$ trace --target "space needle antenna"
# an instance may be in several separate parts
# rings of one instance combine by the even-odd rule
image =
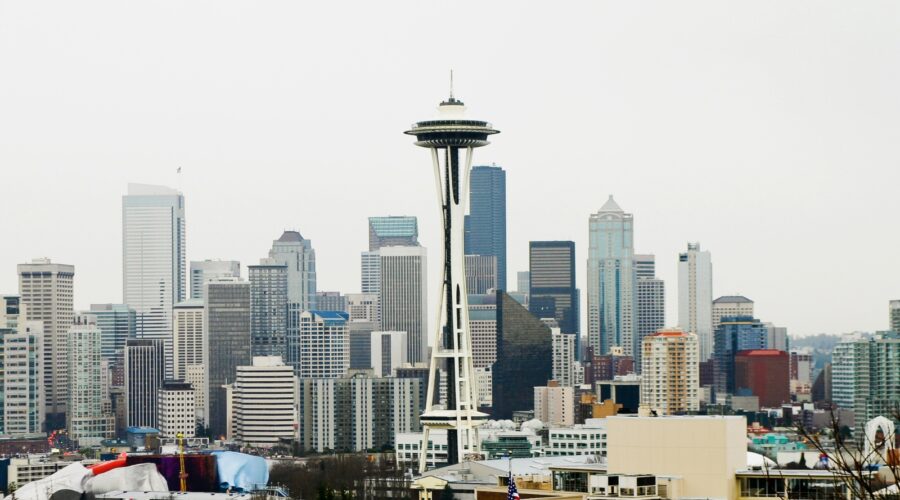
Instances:
[[[452,101],[453,98],[453,71],[454,70],[450,69],[450,89],[449,96]]]

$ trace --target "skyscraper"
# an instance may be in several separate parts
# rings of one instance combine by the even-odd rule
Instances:
[[[721,296],[713,301],[712,310],[712,325],[714,333],[717,331],[723,317],[732,317],[743,316],[754,317],[754,302],[746,297],[742,296]]]
[[[205,301],[201,299],[189,299],[175,305],[173,309],[174,318],[173,337],[173,372],[175,380],[182,380],[191,385],[194,392],[193,403],[194,417],[197,423],[207,424],[208,410],[207,404],[209,391],[206,365],[208,342],[204,325]],[[172,397],[182,397],[173,393]]]
[[[45,390],[43,365],[44,327],[42,322],[25,320],[27,304],[22,303],[19,296],[0,296],[0,363],[2,363],[2,376],[0,376],[0,392],[5,400],[19,404],[0,404],[0,434],[18,437],[43,432],[45,421]]]
[[[92,304],[88,314],[93,317],[96,324],[101,329],[101,354],[103,358],[108,360],[111,365],[122,365],[124,361],[124,350],[126,339],[135,337],[136,329],[136,319],[135,311],[124,304]]]
[[[167,363],[167,373],[171,370],[170,364],[172,349],[172,306],[186,298],[185,225],[185,211],[183,194],[175,190],[163,186],[128,184],[128,193],[123,198],[123,302],[136,311],[136,337],[163,339]]]
[[[158,391],[165,378],[164,339],[128,339],[126,343],[125,362],[126,421],[128,426],[139,426],[158,427]]]
[[[848,338],[836,345],[833,352],[832,367],[832,399],[837,406],[854,412],[857,427],[878,416],[884,416],[896,420],[896,411],[900,406],[900,386],[897,382],[900,378],[900,364],[895,360],[900,359],[900,332],[878,332],[874,337],[866,339],[858,338]]]
[[[466,218],[467,236],[465,243],[465,254],[470,255],[495,256],[497,260],[497,277],[498,289],[506,289],[506,172],[499,166],[476,166],[471,169],[470,182],[469,214]],[[476,293],[470,289],[469,293]]]
[[[587,278],[588,296],[588,342],[599,354],[607,354],[613,346],[621,346],[626,353],[633,353],[636,312],[635,302],[636,298],[633,237],[633,216],[623,211],[611,196],[596,214],[591,214],[589,224],[589,249]]]
[[[543,386],[552,378],[552,346],[551,329],[506,293],[497,291],[497,358],[492,371],[492,419],[510,419],[514,411],[531,409],[534,402],[534,387]]]
[[[376,251],[381,248],[387,246],[418,246],[418,238],[417,218],[413,216],[379,216],[379,217],[368,217],[369,235],[369,251]]]
[[[392,375],[394,369],[407,363],[407,343],[406,332],[376,331],[371,333],[371,366],[374,370],[375,376],[379,376],[384,377]]]
[[[699,349],[697,335],[676,329],[664,329],[644,338],[642,344],[642,375],[641,396],[642,404],[662,415],[677,415],[699,410]]]
[[[719,326],[715,332],[714,351],[713,356],[715,360],[714,367],[714,378],[717,403],[724,401],[727,394],[734,395],[736,390],[734,372],[734,358],[739,351],[755,350],[768,348],[767,341],[768,335],[764,324],[757,319],[747,316],[722,317]]]
[[[18,265],[20,300],[25,306],[25,319],[29,321],[41,321],[43,325],[43,358],[42,367],[44,372],[46,419],[48,429],[54,430],[63,428],[66,424],[65,412],[68,401],[68,331],[74,319],[73,298],[74,266],[62,264],[54,264],[48,259],[34,259],[31,263]]]
[[[115,417],[110,413],[104,413],[103,402],[107,396],[104,391],[108,389],[100,383],[103,367],[101,363],[101,330],[94,324],[77,324],[71,326],[68,335],[69,340],[68,359],[69,374],[67,391],[69,399],[67,417],[67,429],[69,437],[78,442],[80,446],[90,446],[98,443],[104,439],[112,438],[115,433]]]
[[[315,254],[310,240],[304,239],[300,233],[295,231],[285,231],[279,239],[274,241],[269,256],[275,263],[287,265],[287,329],[286,344],[287,356],[286,363],[292,366],[297,370],[300,360],[292,356],[298,353],[300,315],[305,311],[315,310],[316,280]],[[244,364],[250,364],[249,358]]]
[[[204,323],[207,330],[208,347],[207,352],[208,383],[209,391],[208,405],[209,409],[208,424],[211,433],[216,436],[227,434],[227,406],[225,390],[223,386],[234,381],[237,367],[251,364],[251,286],[249,282],[224,278],[206,283],[206,299]]]
[[[655,271],[655,257],[651,255],[635,255],[636,279],[636,347],[641,346],[644,337],[655,333],[665,327],[665,289],[663,280],[656,278]],[[636,365],[640,370],[642,349],[637,347],[633,353]]]
[[[227,260],[206,260],[202,261],[190,261],[190,298],[195,299],[204,299],[205,282],[213,279],[230,277],[241,278],[240,265],[239,261]]]
[[[248,266],[251,289],[251,339],[253,356],[280,356],[285,362],[287,359],[288,297],[288,265],[278,263],[273,259],[262,259],[259,265]]]
[[[900,332],[900,300],[891,300],[889,304],[889,327],[891,331]]]
[[[578,291],[575,285],[575,243],[571,241],[531,241],[529,245],[529,311],[537,318],[555,318],[562,333],[575,335],[575,358],[580,360],[579,317]]]
[[[373,294],[377,296],[380,291],[380,254],[378,250],[361,252],[361,292],[364,294]]]
[[[530,272],[526,271],[518,271],[517,274],[517,292],[526,295],[530,294]]]
[[[712,266],[709,251],[701,251],[699,243],[688,243],[687,251],[679,254],[678,267],[678,325],[683,331],[697,334],[700,344],[700,361],[705,361],[711,358],[713,347],[712,296]]]
[[[300,378],[339,378],[346,374],[350,366],[350,342],[348,322],[348,314],[342,311],[307,311],[300,315],[300,337],[299,348],[302,355],[299,355],[300,363],[295,372]]]
[[[490,290],[498,288],[497,260],[495,256],[473,255],[466,255],[465,260],[467,293],[472,294],[485,294]]]
[[[316,306],[318,310],[337,311],[342,311],[346,312],[348,307],[347,297],[338,291],[320,291],[316,293]]]
[[[417,363],[426,361],[427,343],[425,336],[427,329],[427,274],[426,249],[420,246],[408,247],[384,247],[380,249],[380,272],[381,329],[387,331],[407,331],[408,349],[408,359],[410,363]]]

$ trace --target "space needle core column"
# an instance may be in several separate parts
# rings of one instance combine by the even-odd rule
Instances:
[[[478,411],[477,390],[472,360],[471,337],[469,329],[464,252],[464,217],[467,204],[469,174],[474,149],[489,144],[488,135],[499,133],[488,122],[466,119],[464,103],[454,98],[451,91],[449,99],[439,104],[437,118],[416,123],[405,134],[416,136],[415,145],[430,149],[443,225],[443,277],[440,294],[434,345],[432,349],[425,409],[420,419],[423,429],[423,442],[420,448],[420,471],[424,473],[427,463],[429,435],[432,429],[447,429],[448,464],[454,464],[479,451],[477,428],[486,421],[488,415]],[[436,404],[439,387],[438,379],[439,369],[447,370],[447,397],[445,406]]]

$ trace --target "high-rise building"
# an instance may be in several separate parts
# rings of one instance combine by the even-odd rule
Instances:
[[[197,424],[196,418],[195,397],[195,390],[190,384],[180,380],[166,380],[158,390],[158,417],[160,436],[168,438],[191,438],[195,436]]]
[[[579,310],[579,295],[576,287],[575,266],[575,244],[571,241],[531,241],[529,245],[529,271],[530,281],[529,286],[528,309],[536,318],[556,318],[562,333],[574,336],[575,353],[576,359],[580,359]]]
[[[346,312],[348,312],[350,321],[364,321],[376,323],[378,320],[378,294],[358,293],[360,294],[346,294],[347,304]]]
[[[560,384],[555,380],[550,382],[545,386],[537,386],[533,388],[534,396],[534,418],[541,421],[545,426],[551,427],[569,426],[574,425],[574,412],[575,396],[573,387]]]
[[[44,432],[45,420],[43,355],[44,341],[44,327],[42,322],[25,320],[27,304],[22,303],[19,296],[0,296],[0,364],[0,393],[7,404],[0,405],[0,434],[16,437]]]
[[[298,231],[285,231],[279,239],[274,241],[268,257],[276,263],[287,265],[287,331],[286,346],[287,356],[286,363],[294,367],[296,373],[300,360],[295,356],[299,354],[298,344],[300,316],[303,312],[315,309],[316,287],[316,277],[315,254],[310,240],[304,239]],[[244,364],[250,364],[249,358]]]
[[[764,323],[767,334],[767,348],[782,351],[789,351],[789,342],[786,327],[776,327],[773,323]]]
[[[60,429],[66,425],[65,411],[68,400],[68,331],[74,319],[73,298],[74,266],[70,265],[52,263],[50,259],[34,259],[31,263],[18,265],[20,300],[26,307],[25,319],[29,321],[39,321],[43,323],[43,361],[41,365],[44,371],[46,423],[49,429]]]
[[[374,371],[375,376],[391,376],[395,369],[408,363],[407,358],[408,349],[406,332],[376,331],[371,333],[371,366]]]
[[[642,381],[641,394],[642,404],[661,415],[677,415],[699,410],[699,348],[697,335],[676,329],[663,329],[655,334],[645,337],[642,346]]]
[[[492,372],[492,418],[497,419],[510,419],[514,411],[531,410],[534,400],[533,387],[544,386],[552,377],[552,341],[550,328],[534,316],[508,294],[497,291],[497,360],[494,364]]]
[[[348,320],[348,314],[342,311],[309,311],[301,314],[300,323],[300,365],[294,372],[301,378],[339,378],[346,374],[350,366],[350,342]]]
[[[577,362],[574,355],[575,347],[575,336],[562,333],[559,328],[551,327],[552,357],[552,379],[562,386],[570,387],[575,385],[575,381],[574,366]]]
[[[423,406],[420,400],[422,392],[420,377],[404,378],[397,377],[383,378],[357,373],[342,378],[322,379],[300,379],[298,394],[299,419],[298,440],[303,450],[346,452],[393,448],[395,444],[395,437],[399,434],[419,431],[419,415]]]
[[[207,397],[209,390],[206,372],[207,348],[208,342],[204,325],[205,303],[203,299],[190,299],[176,304],[173,308],[174,319],[173,330],[173,375],[176,380],[182,380],[189,384],[194,392],[192,407],[195,413],[195,421],[205,426],[208,421]]]
[[[380,252],[377,250],[373,251],[361,252],[361,292],[364,294],[371,294],[377,297],[380,291]]]
[[[128,338],[134,338],[136,333],[136,318],[135,311],[124,304],[92,304],[88,314],[94,318],[94,322],[101,329],[101,354],[103,358],[109,361],[111,365],[122,365],[124,361],[124,351],[125,343]]]
[[[767,349],[767,332],[764,324],[757,319],[747,316],[721,317],[714,339],[714,377],[717,402],[724,401],[727,395],[736,395],[734,364],[735,355],[740,351]]]
[[[464,249],[466,254],[489,256],[495,256],[497,263],[497,288],[506,290],[506,174],[505,170],[496,166],[476,166],[471,169],[470,180],[469,215],[465,217],[466,235]],[[484,293],[468,289],[469,293]]]
[[[530,294],[530,271],[518,271],[517,274],[517,292],[521,294]]]
[[[891,331],[900,332],[900,300],[891,300],[889,304],[889,327]]]
[[[713,348],[712,295],[712,265],[709,251],[702,251],[699,243],[688,243],[686,252],[680,253],[678,259],[678,325],[682,330],[697,334],[700,344],[700,361],[706,361],[711,357]]]
[[[228,260],[206,260],[202,261],[190,261],[190,299],[205,299],[205,282],[220,278],[241,278],[240,264],[238,261]]]
[[[69,438],[78,442],[80,446],[89,446],[97,444],[104,439],[112,438],[115,434],[115,419],[111,413],[104,413],[104,399],[108,397],[104,389],[109,389],[100,383],[103,368],[101,362],[101,330],[94,324],[77,324],[71,326],[69,331],[68,368],[69,366],[68,391],[69,401],[67,415],[67,429]]]
[[[498,289],[497,272],[497,260],[496,256],[472,255],[465,255],[466,282],[467,292],[470,294],[486,294],[489,290]]]
[[[347,311],[348,307],[347,297],[336,291],[322,291],[316,293],[316,306],[318,310],[337,311]]]
[[[173,189],[161,186],[128,184],[128,193],[123,198],[123,302],[136,311],[136,338],[162,338],[165,346],[167,373],[171,373],[172,345],[172,307],[187,298],[186,288],[185,235],[185,211],[183,194]]]
[[[758,398],[758,403],[761,408],[780,408],[782,404],[791,402],[789,369],[789,354],[781,350],[769,349],[739,351],[735,356],[735,385],[737,394],[744,394],[749,393]]]
[[[720,324],[723,317],[737,317],[739,316],[754,317],[754,302],[743,296],[721,296],[713,301],[712,310],[712,324],[714,335]]]
[[[636,298],[633,237],[633,216],[623,211],[611,196],[596,214],[591,214],[589,224],[589,248],[587,280],[588,292],[588,344],[601,354],[609,353],[613,346],[621,346],[626,353],[633,353],[636,312],[635,302]]]
[[[128,339],[126,343],[125,356],[125,366],[126,418],[128,427],[135,426],[158,427],[158,391],[165,378],[164,339],[144,338],[146,339]]]
[[[245,446],[260,447],[272,447],[284,441],[291,441],[297,436],[295,427],[297,420],[295,412],[297,395],[296,379],[292,367],[285,365],[279,356],[254,356],[251,365],[237,367],[237,375],[231,390],[231,414],[233,418],[233,438]]]
[[[900,386],[897,382],[900,378],[900,364],[895,360],[900,359],[900,332],[878,332],[874,337],[866,339],[862,338],[849,338],[836,345],[832,354],[832,400],[839,408],[853,411],[857,427],[878,416],[885,416],[896,420],[895,410],[900,407]]]
[[[369,321],[355,320],[348,321],[350,352],[350,370],[368,369],[373,368],[371,361],[372,345],[371,333],[378,329],[377,323]]]
[[[208,426],[213,436],[226,435],[228,431],[227,418],[227,400],[224,386],[235,381],[237,367],[251,364],[251,283],[232,278],[224,278],[207,282],[204,324],[208,341],[207,350],[208,402]]]
[[[655,255],[635,255],[636,283],[636,327],[635,332],[637,340],[636,346],[640,346],[644,337],[660,330],[665,327],[665,289],[663,280],[656,278],[655,269]],[[633,353],[625,353],[633,356],[637,367],[640,368],[640,358],[642,349],[635,349]]]
[[[417,218],[414,216],[379,216],[368,218],[369,236],[369,251],[376,251],[382,247],[391,246],[419,246],[418,235]]]
[[[427,327],[427,253],[425,248],[420,246],[408,247],[384,247],[380,249],[380,277],[381,281],[380,288],[381,329],[387,331],[403,331],[407,332],[409,362],[414,363],[426,361],[427,345],[426,337]]]
[[[616,377],[634,374],[638,371],[635,360],[633,356],[623,354],[622,348],[617,348],[608,354],[595,354],[594,348],[588,347],[586,351],[585,362],[585,382],[592,384],[596,382],[612,380]]]
[[[497,322],[496,293],[488,295],[476,295],[470,294],[468,298],[469,314],[469,327],[470,331],[473,365],[474,369],[490,368],[497,359]],[[479,384],[479,389],[483,388]]]
[[[253,356],[280,356],[283,360],[287,360],[288,297],[288,266],[277,262],[273,259],[261,259],[260,265],[249,265],[249,280],[251,288],[251,350]]]

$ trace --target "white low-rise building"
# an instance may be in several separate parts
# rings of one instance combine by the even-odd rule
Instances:
[[[589,455],[600,457],[607,457],[607,435],[605,419],[587,419],[583,425],[576,425],[569,427],[554,427],[549,429],[548,436],[548,443],[544,454],[548,456],[566,456]]]
[[[295,438],[297,390],[292,366],[284,364],[280,356],[258,356],[253,358],[251,366],[237,366],[235,383],[231,386],[229,401],[229,413],[232,419],[233,438],[246,446],[269,447],[277,444],[282,440],[290,441]]]
[[[196,427],[195,392],[191,384],[178,380],[164,382],[163,387],[158,391],[159,399],[159,429],[161,437],[174,438],[180,437],[191,438],[195,435]]]

